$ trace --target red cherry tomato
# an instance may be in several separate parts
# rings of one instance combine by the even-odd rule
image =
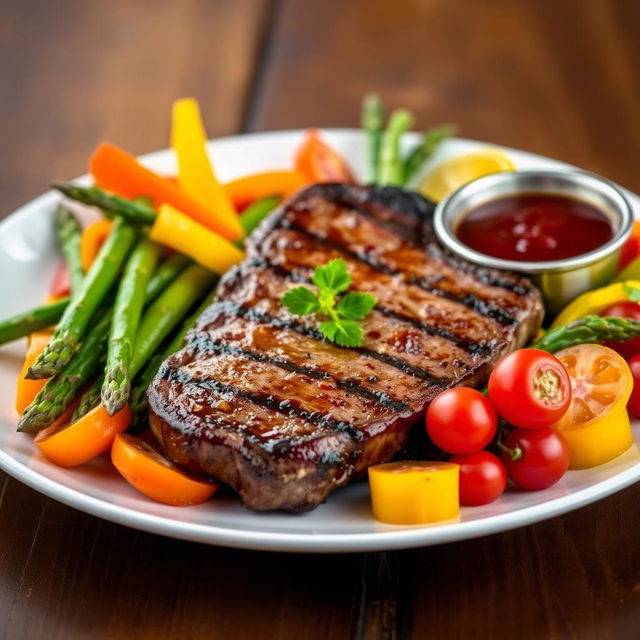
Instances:
[[[640,320],[640,304],[630,301],[623,301],[610,305],[599,314],[604,317],[608,316],[628,318],[636,320]],[[626,359],[640,353],[640,338],[636,338],[625,342],[611,343],[606,343],[606,346],[616,351]]]
[[[437,447],[448,453],[455,454],[463,454],[475,452],[484,448],[494,437],[497,427],[497,416],[495,410],[487,397],[474,389],[463,387],[458,387],[441,392],[431,403],[427,411],[426,420],[426,426],[428,434]]]
[[[541,350],[528,348],[517,350],[506,355],[497,363],[490,376],[488,386],[489,396],[497,411],[507,422],[521,428],[538,429],[550,426],[559,420],[567,410],[571,401],[571,386],[569,377],[562,363],[554,356]]]
[[[633,379],[633,389],[627,405],[628,409],[633,416],[640,418],[640,353],[630,359],[628,362],[629,367],[632,373]]]
[[[492,453],[483,450],[473,453],[452,457],[451,462],[457,463],[460,467],[459,492],[461,505],[478,506],[494,502],[505,490],[507,479],[507,474],[504,465],[500,459]]]
[[[640,221],[635,221],[631,235],[624,245],[622,246],[618,265],[618,271],[621,271],[625,267],[633,260],[640,255]]]
[[[70,280],[68,268],[65,262],[60,262],[54,273],[50,288],[50,296],[58,298],[59,297],[64,297],[70,294]]]
[[[556,483],[567,471],[569,464],[569,447],[564,437],[556,430],[552,428],[534,430],[526,429],[516,429],[507,436],[504,445],[514,453],[518,447],[521,453],[520,458],[514,461],[513,454],[503,451],[502,457],[509,478],[521,488],[529,490],[541,490],[549,487]]]

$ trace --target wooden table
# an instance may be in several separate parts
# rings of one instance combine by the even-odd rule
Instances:
[[[440,122],[459,122],[462,135],[526,149],[592,169],[632,189],[640,190],[638,85],[640,4],[633,0],[457,0],[370,1],[220,0],[91,1],[1,0],[0,5],[0,116],[3,152],[0,156],[0,210],[4,214],[44,190],[50,180],[83,173],[88,155],[98,140],[109,139],[138,154],[167,146],[170,102],[176,97],[193,94],[200,99],[211,136],[266,129],[357,125],[360,97],[369,90],[378,90],[390,105],[413,108],[422,128]],[[6,476],[0,476],[0,630],[5,638],[246,638],[256,639],[428,638],[633,638],[640,634],[640,487],[633,487],[595,505],[537,525],[488,538],[412,551],[361,555],[295,556],[210,548],[137,532],[93,518],[51,501]]]

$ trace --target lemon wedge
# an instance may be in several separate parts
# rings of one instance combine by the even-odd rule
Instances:
[[[481,151],[454,157],[441,163],[425,176],[418,189],[424,196],[433,201],[438,202],[463,185],[485,175],[503,171],[513,171],[515,167],[509,158],[500,151],[491,149]]]

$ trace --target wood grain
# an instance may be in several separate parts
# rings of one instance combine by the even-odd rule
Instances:
[[[357,126],[360,99],[366,91],[378,90],[390,105],[413,108],[422,128],[438,122],[458,122],[463,135],[544,153],[597,171],[640,190],[636,159],[640,136],[636,115],[640,88],[634,74],[640,62],[637,29],[640,7],[635,0],[537,0],[463,0],[351,1],[225,0],[88,1],[0,0],[0,115],[5,153],[0,156],[0,216],[43,189],[51,178],[67,178],[84,171],[88,154],[100,139],[111,139],[138,154],[166,146],[169,104],[176,97],[193,93],[202,101],[207,129],[214,136],[245,129],[271,129],[313,125]],[[0,474],[0,635],[5,638],[188,638],[302,640],[357,638],[635,638],[640,621],[640,536],[639,487],[632,487],[600,503],[538,525],[482,539],[413,551],[337,556],[283,555],[205,547],[126,529],[67,508]]]
[[[419,128],[445,122],[457,123],[463,136],[520,148],[570,162],[605,175],[633,189],[640,189],[640,176],[633,161],[640,146],[640,132],[636,106],[640,101],[640,88],[636,72],[640,62],[636,25],[640,23],[640,4],[634,1],[582,0],[539,0],[535,2],[504,0],[477,1],[415,0],[394,3],[384,0],[308,3],[283,0],[265,67],[265,79],[250,126],[258,130],[312,126],[358,126],[360,98],[369,91],[378,91],[390,106],[406,106],[417,114]]]
[[[204,0],[157,0],[153,2],[65,0],[61,3],[42,0],[0,2],[0,119],[5,153],[0,155],[0,216],[44,190],[53,179],[69,178],[86,172],[88,156],[99,141],[107,139],[137,154],[165,148],[168,142],[171,102],[179,96],[196,95],[200,100],[208,133],[213,137],[237,132],[241,127],[246,95],[250,92],[257,46],[267,14],[265,0],[208,1]]]

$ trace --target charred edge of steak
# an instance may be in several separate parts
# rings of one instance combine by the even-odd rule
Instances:
[[[340,447],[342,452],[337,459],[325,463],[309,462],[290,462],[263,456],[250,456],[244,452],[204,438],[192,437],[187,439],[177,433],[172,425],[158,413],[151,412],[150,425],[168,457],[186,470],[211,476],[233,488],[239,494],[244,506],[257,511],[283,510],[294,514],[312,510],[326,500],[327,495],[336,488],[345,484],[352,477],[355,467],[354,462],[361,450],[351,441],[344,441],[344,434],[338,434],[334,450]]]

